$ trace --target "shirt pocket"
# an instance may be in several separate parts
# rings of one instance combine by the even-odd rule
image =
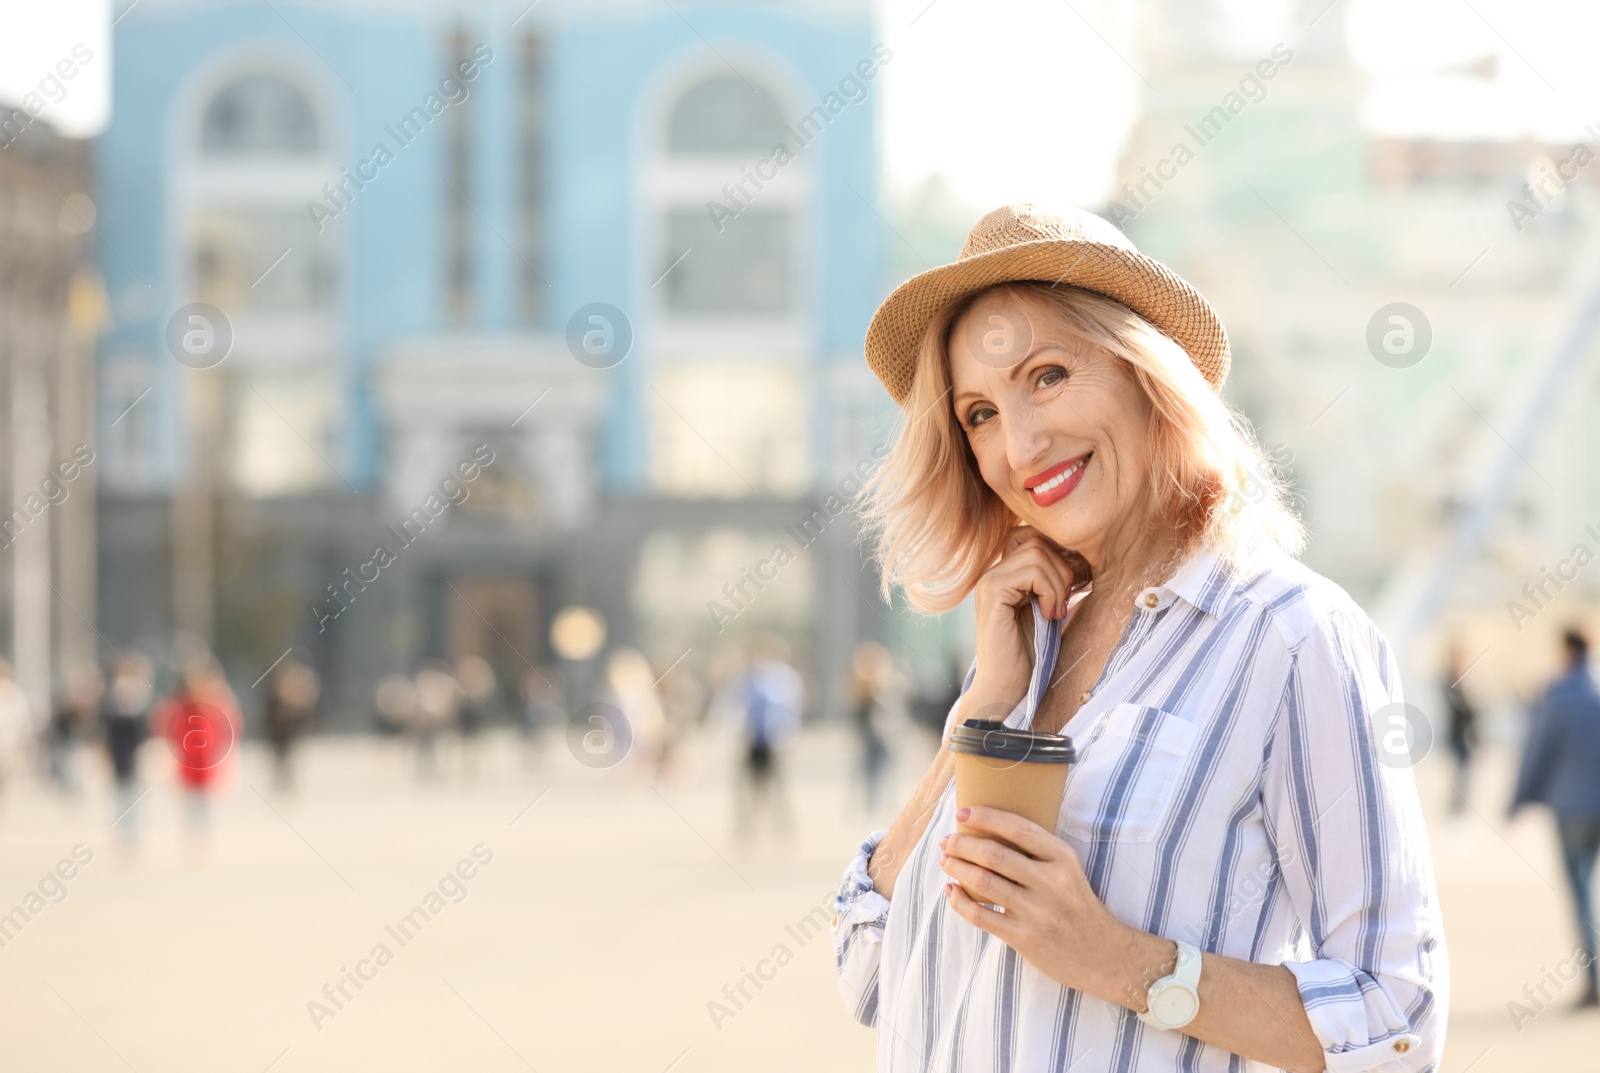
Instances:
[[[1192,754],[1198,734],[1198,726],[1161,708],[1120,702],[1108,712],[1080,751],[1080,759],[1068,772],[1059,827],[1078,840],[1147,841],[1154,838],[1171,805],[1181,775]]]

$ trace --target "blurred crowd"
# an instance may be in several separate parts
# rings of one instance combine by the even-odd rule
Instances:
[[[140,651],[119,652],[108,674],[88,662],[69,667],[47,711],[36,711],[13,679],[10,666],[0,659],[0,795],[13,780],[35,774],[48,780],[63,796],[75,797],[82,791],[86,763],[104,762],[115,787],[115,825],[125,838],[132,838],[139,824],[135,805],[143,793],[139,757],[147,741],[160,741],[172,755],[174,776],[183,791],[187,825],[198,833],[209,825],[209,795],[219,772],[223,770],[245,730],[240,700],[215,657],[199,646],[178,644],[170,664],[160,666]],[[257,684],[266,686],[262,712],[264,733],[273,746],[279,783],[288,784],[290,747],[312,720],[321,688],[316,674],[310,667],[286,656]]]
[[[488,748],[520,750],[524,768],[545,764],[553,740],[590,768],[627,764],[647,780],[667,782],[685,776],[684,748],[694,734],[706,734],[733,753],[733,831],[743,841],[765,824],[780,838],[794,835],[795,821],[787,790],[790,744],[820,687],[794,666],[784,640],[764,633],[718,651],[700,671],[683,658],[662,667],[631,647],[615,647],[593,666],[594,676],[575,688],[572,668],[526,664],[518,674],[475,654],[423,661],[410,673],[382,677],[372,695],[371,726],[378,736],[406,744],[418,782],[469,783],[478,778]],[[31,704],[0,659],[0,805],[9,784],[24,777],[44,780],[65,798],[81,797],[86,782],[108,779],[114,787],[114,825],[131,841],[139,828],[137,805],[155,778],[171,778],[183,796],[186,827],[200,835],[210,827],[211,797],[246,734],[270,750],[273,789],[286,793],[296,787],[298,744],[325,722],[320,676],[290,651],[248,688],[235,690],[217,659],[200,644],[178,640],[170,658],[160,662],[132,649],[117,654],[108,671],[89,663],[68,667],[46,711]],[[895,803],[885,788],[894,760],[919,724],[937,732],[957,692],[946,681],[932,694],[918,694],[905,667],[883,645],[869,641],[856,649],[847,682],[833,683],[847,698],[852,753],[837,770],[853,788],[841,805],[876,815]],[[165,750],[172,763],[140,762],[146,750]]]
[[[525,768],[544,764],[554,737],[577,762],[596,769],[625,765],[652,783],[699,777],[684,762],[690,738],[702,733],[731,755],[732,835],[744,843],[764,827],[779,841],[792,840],[797,828],[789,792],[792,742],[819,688],[795,667],[783,639],[766,633],[720,650],[698,671],[683,658],[661,667],[634,648],[614,647],[594,668],[598,679],[573,688],[572,667],[528,666],[519,674],[500,671],[478,654],[423,662],[410,674],[391,674],[377,684],[371,706],[376,733],[406,744],[417,782],[465,785],[478,779],[486,748],[521,750]],[[90,778],[113,785],[112,823],[127,844],[139,831],[139,805],[158,769],[172,779],[183,800],[184,827],[201,842],[211,826],[211,798],[246,732],[245,709],[217,659],[200,645],[180,641],[161,665],[138,651],[119,652],[108,673],[89,663],[68,668],[47,710],[36,711],[0,659],[0,806],[15,779],[41,778],[65,798],[79,797]],[[1561,672],[1540,695],[1523,698],[1527,730],[1517,784],[1506,815],[1540,804],[1552,812],[1587,973],[1581,1007],[1600,1006],[1600,945],[1592,889],[1600,853],[1600,688],[1589,667],[1589,640],[1574,627],[1563,634]],[[933,691],[918,690],[903,661],[878,642],[865,642],[854,650],[847,681],[834,683],[847,700],[848,751],[828,773],[842,783],[841,807],[848,818],[876,824],[891,819],[901,795],[889,780],[896,769],[915,780],[958,695],[962,672],[955,666]],[[275,791],[295,788],[297,744],[322,721],[320,676],[290,650],[247,690],[251,733],[268,748]],[[1480,743],[1480,719],[1464,682],[1472,666],[1459,642],[1450,646],[1442,680],[1445,721],[1440,728],[1452,767],[1447,813],[1455,819],[1474,811],[1471,773]],[[163,767],[140,758],[146,750],[164,747],[172,761]],[[1418,749],[1413,726],[1405,748]],[[1426,752],[1427,734],[1411,762]]]

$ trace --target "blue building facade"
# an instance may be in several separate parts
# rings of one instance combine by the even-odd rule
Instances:
[[[99,374],[99,424],[108,446],[100,508],[102,628],[112,640],[161,650],[175,629],[211,642],[238,678],[294,645],[329,676],[335,707],[358,711],[378,677],[432,657],[484,654],[509,678],[550,662],[549,623],[563,606],[592,605],[608,625],[609,643],[638,645],[664,665],[687,648],[706,660],[729,638],[758,628],[783,632],[825,685],[840,673],[850,646],[878,622],[848,519],[822,505],[853,493],[887,431],[884,405],[859,356],[866,323],[885,291],[877,200],[875,96],[892,53],[875,38],[868,4],[734,6],[635,4],[439,5],[143,3],[118,7],[112,123],[96,147],[102,264],[112,311]]]

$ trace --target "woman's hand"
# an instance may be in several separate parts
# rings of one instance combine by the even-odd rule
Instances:
[[[1062,618],[1076,577],[1060,549],[1035,529],[1019,525],[1008,534],[1000,560],[981,577],[975,588],[977,619],[977,667],[972,685],[961,699],[956,725],[970,718],[1004,718],[1024,696],[1032,673],[1032,648],[1022,623],[1032,597],[1038,596],[1049,618]],[[944,742],[919,786],[869,860],[868,871],[877,892],[890,899],[905,858],[921,838],[942,795],[954,774],[953,753]]]
[[[1151,963],[1143,972],[1135,970],[1134,979],[1148,977],[1146,986],[1166,973],[1158,970],[1163,962],[1175,962],[1176,945],[1119,922],[1091,888],[1075,849],[1052,833],[1015,813],[974,805],[956,812],[959,823],[994,838],[957,831],[941,838],[942,868],[955,882],[945,884],[948,903],[958,915],[1004,941],[1047,976],[1061,984],[1130,1008],[1141,1009],[1144,993],[1130,994],[1129,967]],[[972,899],[962,887],[986,902],[1004,907],[1004,914]],[[1017,852],[995,839],[1003,837],[1026,852]]]
[[[942,868],[956,881],[946,885],[947,902],[959,916],[1004,941],[1042,973],[1061,984],[1137,1012],[1145,1011],[1149,986],[1176,970],[1177,943],[1121,923],[1094,893],[1073,847],[1028,819],[999,809],[974,806],[956,811],[956,820],[983,835],[956,832],[941,838]],[[1312,1029],[1293,973],[1283,965],[1261,964],[1208,952],[1202,954],[1199,1013],[1181,1030],[1188,1035],[1275,1068],[1316,1073],[1326,1069],[1322,1047]],[[1002,913],[972,899],[961,887],[1006,910]],[[1026,852],[1020,853],[986,835],[1007,839]]]
[[[1032,599],[1037,595],[1047,618],[1063,619],[1076,576],[1060,548],[1037,530],[1028,526],[1013,527],[1005,541],[1001,557],[978,581],[974,590],[976,618],[976,670],[974,680],[962,702],[960,723],[970,718],[1004,718],[1025,695],[1031,676],[1033,662],[1031,644],[1022,622]]]

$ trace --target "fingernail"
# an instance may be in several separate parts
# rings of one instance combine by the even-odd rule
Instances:
[[[941,848],[945,847],[949,839],[949,835],[939,837],[938,843]]]
[[[962,807],[957,810],[955,814],[955,819],[959,822],[965,822],[970,816],[970,807]]]

